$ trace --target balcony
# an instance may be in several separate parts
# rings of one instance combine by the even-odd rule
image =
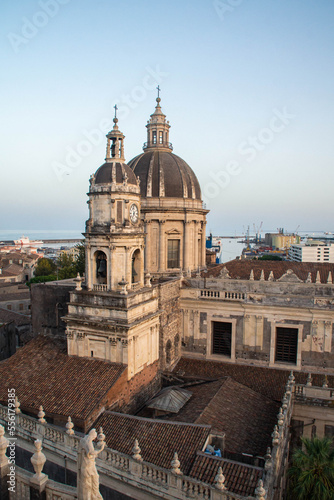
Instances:
[[[94,291],[103,292],[107,292],[108,290],[108,285],[106,284],[95,284],[93,285],[93,289]]]

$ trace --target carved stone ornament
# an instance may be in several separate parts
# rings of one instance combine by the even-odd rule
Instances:
[[[227,269],[225,265],[221,270],[219,276],[220,278],[225,279],[231,279],[231,277],[230,277],[228,269]]]
[[[299,283],[304,282],[290,269],[288,269],[285,274],[282,275],[277,281],[281,282],[294,283]]]
[[[84,500],[103,500],[103,498],[99,491],[99,476],[96,467],[95,461],[98,454],[101,453],[105,446],[105,442],[104,439],[99,440],[95,447],[93,442],[98,436],[96,430],[92,429],[85,437],[80,440],[78,455],[78,498]]]

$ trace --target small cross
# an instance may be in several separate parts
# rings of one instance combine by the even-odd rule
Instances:
[[[158,92],[158,97],[159,99],[159,94],[161,90],[159,86],[159,84],[157,88]]]
[[[118,108],[116,103],[114,107],[115,111],[115,118],[117,118],[117,112]]]

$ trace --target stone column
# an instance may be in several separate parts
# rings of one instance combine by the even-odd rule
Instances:
[[[198,249],[198,221],[194,221],[194,260],[192,268],[196,270],[196,272],[199,266],[200,266],[199,262]]]
[[[184,249],[183,266],[183,270],[187,273],[190,266],[190,254],[189,256],[190,248],[189,233],[190,225],[191,221],[184,221]]]
[[[85,267],[86,275],[86,285],[89,291],[90,290],[93,288],[92,277],[92,266],[91,247],[89,243],[86,246],[86,263]]]
[[[206,222],[203,221],[202,224],[202,260],[202,267],[206,267]]]
[[[163,220],[159,220],[159,272],[163,272],[166,270],[165,255],[165,250],[164,231],[164,227],[165,221]]]
[[[150,221],[146,219],[144,221],[145,247],[144,248],[144,273],[146,273],[148,269],[148,258],[149,260],[148,250],[150,247]]]

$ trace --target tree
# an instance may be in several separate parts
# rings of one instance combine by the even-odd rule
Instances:
[[[72,255],[70,255],[65,252],[61,252],[57,260],[57,266],[58,272],[57,270],[58,279],[62,280],[72,278],[76,276],[76,268],[74,260]]]
[[[292,464],[288,472],[290,480],[289,489],[289,498],[292,500],[334,500],[334,451],[332,439],[326,438],[321,439],[316,437],[311,439],[303,437],[301,438],[303,449],[298,449],[293,453]]]
[[[79,273],[81,277],[85,272],[85,246],[83,242],[76,245],[77,252],[75,258],[75,263],[76,273]]]
[[[262,260],[281,261],[283,260],[281,256],[269,254],[267,255],[263,255],[259,257],[258,256],[258,260]]]
[[[34,270],[34,275],[35,277],[42,276],[48,276],[54,274],[56,270],[56,266],[54,262],[50,259],[46,258],[40,258],[37,263]]]

